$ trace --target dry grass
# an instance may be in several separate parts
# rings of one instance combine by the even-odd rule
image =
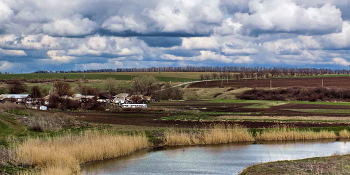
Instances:
[[[343,130],[339,132],[339,138],[350,138],[350,132],[347,130]]]
[[[350,166],[349,168],[350,160],[350,155],[345,155],[341,156],[336,154],[335,156],[323,157],[319,157],[306,159],[287,161],[281,161],[264,163],[251,166],[247,168],[240,173],[242,175],[259,175],[263,174],[276,175],[284,174],[295,175],[307,175],[314,174],[337,175],[345,175],[350,174]]]
[[[145,135],[144,134],[126,135],[117,135],[109,131],[89,131],[77,136],[70,134],[66,136],[57,138],[37,139],[29,139],[14,149],[15,155],[14,159],[18,163],[32,165],[41,170],[43,174],[79,174],[80,166],[78,165],[90,161],[101,160],[126,155],[143,148],[147,147],[149,144]],[[63,171],[68,172],[70,173],[63,173]]]
[[[165,132],[165,145],[171,146],[184,145],[201,145],[214,144],[229,143],[236,142],[255,141],[248,129],[241,126],[235,125],[223,126],[225,125],[216,125],[204,130],[193,131],[189,132],[181,131],[176,131],[174,130]]]
[[[332,131],[322,131],[318,132],[310,131],[301,131],[294,129],[296,128],[291,128],[287,126],[280,126],[278,125],[273,128],[265,129],[262,133],[258,133],[255,138],[257,139],[255,140],[266,141],[272,141],[293,140],[307,140],[318,139],[333,138],[337,138],[337,135]]]
[[[184,88],[183,90],[184,94],[184,96],[183,94],[185,100],[200,100],[219,99],[236,99],[236,97],[235,95],[237,90],[235,90],[229,91],[230,88]]]
[[[27,108],[24,106],[24,105],[12,103],[13,102],[6,102],[4,103],[0,103],[0,111],[2,112],[7,111],[11,109],[18,109],[22,110]]]
[[[79,121],[75,120],[75,118],[74,117],[61,114],[48,114],[44,113],[42,114],[29,116],[23,117],[17,117],[17,120],[23,124],[30,127],[32,130],[41,132],[42,131],[58,131],[66,127],[70,127],[82,125],[84,124]]]
[[[0,166],[8,166],[8,164],[11,160],[10,158],[11,152],[10,150],[5,148],[1,146],[0,147]]]

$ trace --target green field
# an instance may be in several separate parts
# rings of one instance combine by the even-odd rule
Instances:
[[[262,105],[266,104],[266,106],[275,106],[279,104],[285,104],[289,103],[300,104],[306,104],[323,105],[344,105],[349,106],[350,104],[350,102],[316,102],[298,101],[281,101],[263,100],[212,100],[210,101],[206,101],[204,102],[213,103],[257,103]],[[259,105],[254,105],[257,106]]]
[[[0,74],[0,79],[6,80],[11,79],[17,79],[24,78],[29,80],[36,79],[80,79],[97,80],[101,80],[109,78],[113,78],[117,80],[121,80],[125,81],[127,80],[131,80],[136,77],[141,76],[153,76],[157,78],[158,80],[163,81],[170,82],[168,81],[177,82],[181,82],[194,81],[199,79],[199,74],[197,73],[188,73],[184,74],[183,72],[179,73],[169,72],[162,73],[146,72],[132,72],[128,73],[122,72],[123,73],[118,73],[112,72],[114,73],[43,73],[33,74],[35,73],[27,74]]]

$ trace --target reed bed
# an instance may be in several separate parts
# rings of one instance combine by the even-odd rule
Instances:
[[[339,132],[339,138],[350,138],[350,132],[347,130],[343,130]]]
[[[304,140],[321,139],[334,138],[338,138],[334,131],[322,131],[318,132],[310,131],[302,131],[298,130],[295,128],[291,128],[287,126],[276,126],[273,128],[266,129],[261,133],[257,133],[255,139],[261,141],[272,141],[293,140]]]
[[[145,134],[125,135],[118,135],[109,131],[87,131],[89,132],[84,132],[79,135],[69,135],[57,138],[35,139],[29,139],[25,141],[15,149],[15,155],[14,159],[19,163],[31,165],[41,170],[41,174],[80,174],[80,164],[91,161],[100,160],[126,155],[138,150],[149,146],[149,144]]]
[[[215,125],[211,127],[203,130],[191,131],[192,132],[186,131],[177,131],[173,130],[165,132],[165,145],[171,146],[186,145],[201,145],[214,144],[231,143],[235,142],[254,141],[254,139],[252,135],[247,128],[237,125]]]

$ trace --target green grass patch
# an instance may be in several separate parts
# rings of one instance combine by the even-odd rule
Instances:
[[[299,112],[314,113],[337,113],[337,114],[339,113],[350,114],[350,109],[284,109],[287,110]]]
[[[344,105],[349,106],[350,104],[350,102],[314,102],[298,101],[288,101],[288,103],[301,104],[311,104],[326,105]]]
[[[14,132],[15,130],[12,126],[11,128],[11,124],[8,124],[10,123],[3,121],[5,120],[1,120],[2,117],[0,115],[0,137],[3,137],[8,135]]]
[[[130,73],[129,75],[114,73],[40,73],[34,74],[36,73],[33,73],[29,74],[0,74],[0,79],[6,80],[13,79],[17,79],[24,78],[29,80],[36,79],[86,79],[90,80],[97,79],[102,79],[113,78],[117,80],[131,80],[136,77],[143,75],[141,74],[136,74]],[[170,82],[168,81],[177,82],[181,82],[194,81],[199,79],[185,78],[177,77],[175,74],[174,77],[169,76],[169,77],[155,75],[155,76],[158,80],[163,81]]]
[[[279,104],[283,103],[285,104],[289,103],[298,104],[308,104],[315,105],[313,104],[322,105],[343,105],[350,106],[350,102],[316,102],[298,101],[279,101],[261,100],[213,100],[209,101],[204,101],[202,102],[211,103],[268,103],[274,104],[273,103]]]
[[[21,110],[15,109],[9,109],[7,112],[7,113],[17,115],[28,116],[32,115]]]

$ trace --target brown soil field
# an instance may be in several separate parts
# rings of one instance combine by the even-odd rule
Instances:
[[[248,87],[254,88],[261,87],[263,88],[270,87],[270,81],[271,83],[271,87],[275,88],[278,87],[291,87],[295,86],[306,87],[313,87],[322,86],[322,79],[323,81],[323,86],[326,87],[350,88],[350,77],[314,77],[312,78],[284,78],[264,79],[260,79],[254,80],[256,79],[238,80],[225,80],[201,82],[194,83],[186,87],[189,88],[203,88],[226,87],[233,87],[237,88]]]
[[[319,127],[342,126],[349,126],[350,118],[348,122],[345,117],[349,117],[350,113],[319,113],[299,112],[288,110],[289,109],[333,109],[350,110],[350,106],[338,105],[299,104],[285,104],[268,108],[246,108],[254,103],[209,103],[201,101],[175,101],[173,102],[166,102],[152,103],[149,108],[164,108],[168,110],[162,112],[142,111],[105,112],[92,111],[86,112],[71,112],[67,113],[74,116],[78,119],[87,122],[106,124],[127,125],[158,127],[172,127],[187,128],[200,127],[214,123],[239,124],[251,128],[266,128],[278,124],[285,124],[292,125],[296,127]],[[300,116],[310,118],[311,121],[313,116],[322,116],[331,120],[336,117],[345,119],[341,122],[318,122],[312,121],[308,122],[286,121],[275,121],[277,122],[260,120],[244,121],[229,121],[215,120],[216,116],[217,118],[231,112],[232,113],[248,113],[247,116],[278,116],[291,117]],[[207,113],[207,116],[212,117],[214,120],[210,121],[202,120],[185,121],[177,120],[160,120],[161,118],[166,116],[189,115],[194,115],[193,111]]]

